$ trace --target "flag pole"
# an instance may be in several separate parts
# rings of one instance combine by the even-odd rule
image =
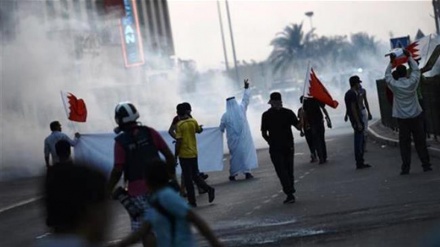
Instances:
[[[69,120],[69,114],[67,106],[67,103],[65,101],[64,95],[62,90],[60,90],[60,93],[64,108],[68,121],[68,124],[70,127],[74,132],[74,133],[78,132],[72,122],[72,121]]]
[[[306,75],[303,87],[303,92],[302,97],[303,95],[303,101],[302,105],[304,104],[304,100],[306,88],[307,82],[309,81],[310,75],[310,61],[308,61],[307,69],[306,74]]]

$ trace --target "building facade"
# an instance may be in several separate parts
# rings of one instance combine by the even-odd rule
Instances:
[[[109,45],[122,45],[123,41],[120,37],[124,34],[120,27],[123,22],[123,15],[128,11],[127,6],[129,6],[138,27],[136,30],[141,38],[141,46],[144,54],[154,54],[161,57],[169,57],[175,54],[167,0],[54,0],[32,1],[12,1],[0,1],[0,35],[2,43],[13,42],[17,32],[21,30],[20,23],[20,19],[30,13],[37,16],[39,22],[47,27],[46,29],[49,34],[61,32],[71,34],[77,32],[84,32],[93,33],[102,46]],[[122,11],[120,16],[116,16],[109,11],[109,6],[113,6],[120,7]],[[74,34],[71,39],[75,39]]]

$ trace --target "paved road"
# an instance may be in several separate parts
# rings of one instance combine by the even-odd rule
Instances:
[[[423,173],[416,155],[413,160],[413,168],[409,176],[399,176],[400,161],[398,149],[369,142],[366,159],[374,168],[362,170],[355,170],[352,149],[352,136],[347,133],[326,138],[329,152],[329,163],[325,165],[309,164],[305,143],[296,144],[295,169],[297,204],[283,205],[284,196],[270,161],[267,150],[260,150],[258,154],[260,167],[254,171],[255,179],[229,182],[227,171],[211,173],[208,182],[216,188],[216,199],[213,204],[208,204],[206,195],[199,196],[197,212],[214,228],[218,236],[229,246],[421,246],[427,246],[424,242],[436,231],[440,232],[440,192],[440,173],[439,168],[440,160],[433,158],[434,172]],[[38,200],[22,206],[0,212],[0,231],[2,235],[0,246],[29,246],[39,238],[45,237],[47,233]],[[110,239],[117,239],[129,232],[128,217],[119,204],[113,203],[115,216]],[[17,189],[22,200],[27,200],[26,194],[38,194],[34,185],[28,189],[23,185]],[[202,246],[207,244],[201,239]],[[4,206],[2,197],[0,205]]]

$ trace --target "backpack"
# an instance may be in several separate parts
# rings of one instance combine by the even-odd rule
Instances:
[[[157,147],[156,147],[151,133],[151,129],[145,126],[139,126],[135,128],[128,131],[124,131],[115,137],[115,141],[119,143],[125,150],[126,164],[124,167],[124,176],[128,181],[132,181],[139,180],[144,178],[145,166],[154,161],[160,159],[159,153]],[[133,132],[137,131],[136,134]]]

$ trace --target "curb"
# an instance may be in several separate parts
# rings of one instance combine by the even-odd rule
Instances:
[[[381,120],[376,120],[375,122],[371,124],[368,128],[368,135],[370,136],[377,141],[383,144],[387,144],[386,145],[398,147],[399,141],[396,139],[386,137],[379,134],[373,130],[370,126],[374,125],[375,124]],[[428,148],[430,156],[434,156],[435,157],[440,158],[440,150],[439,148],[429,147]],[[414,146],[413,142],[412,145],[413,146]]]

